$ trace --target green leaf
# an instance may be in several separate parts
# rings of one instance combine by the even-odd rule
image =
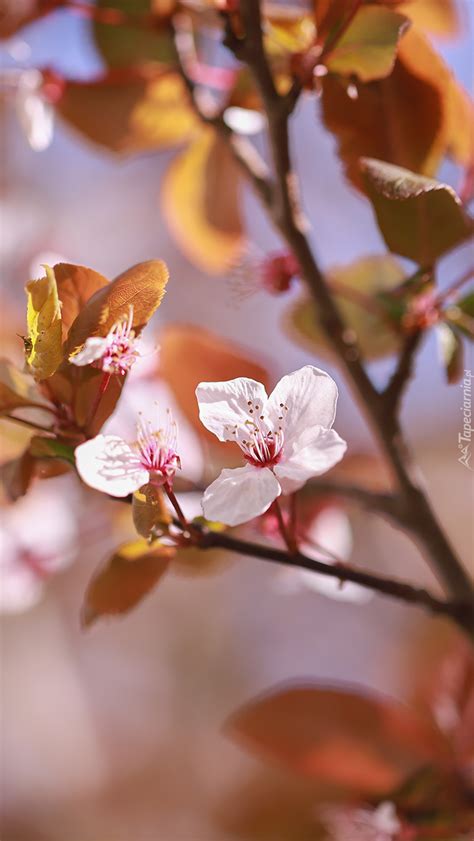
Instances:
[[[27,364],[36,380],[42,380],[48,378],[57,370],[63,359],[61,310],[54,272],[49,266],[45,266],[45,277],[30,281],[25,288],[27,295],[27,314],[28,338],[25,347]]]
[[[464,369],[464,356],[462,339],[458,334],[456,330],[446,323],[442,323],[437,326],[436,331],[438,342],[438,346],[442,363],[445,370],[448,383],[452,384],[458,382],[463,375]]]
[[[471,236],[474,230],[472,222],[466,214],[459,198],[450,186],[394,165],[371,158],[362,158],[360,164],[368,194],[373,206],[381,232],[389,249],[424,266],[430,266],[441,256]]]
[[[397,319],[391,316],[391,308],[381,295],[399,287],[405,278],[404,271],[396,259],[388,255],[363,257],[348,266],[334,268],[327,273],[327,280],[334,293],[336,303],[350,330],[354,332],[363,355],[367,359],[376,359],[397,352],[400,345],[400,334],[397,328]],[[326,353],[330,350],[318,318],[318,312],[313,299],[305,292],[297,301],[293,303],[285,317],[285,324],[290,335],[299,344],[316,354]]]
[[[410,23],[406,17],[382,6],[364,6],[359,9],[352,22],[331,51],[326,64],[330,71],[342,75],[355,75],[364,82],[387,77],[393,69],[399,39]]]
[[[154,587],[166,571],[169,563],[175,553],[174,548],[156,543],[151,547],[146,540],[143,539],[124,544],[115,551],[106,564],[92,579],[87,589],[81,615],[81,622],[84,627],[90,626],[94,621],[104,616],[125,614],[138,604]]]

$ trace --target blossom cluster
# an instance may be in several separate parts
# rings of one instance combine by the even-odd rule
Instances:
[[[326,372],[308,365],[283,377],[269,396],[261,383],[245,377],[223,382],[201,382],[196,389],[200,420],[221,442],[232,442],[240,448],[244,463],[241,467],[223,469],[218,478],[206,489],[202,501],[203,512],[206,519],[236,526],[262,515],[281,494],[293,494],[311,478],[329,470],[343,457],[347,444],[333,429],[338,393],[334,380]],[[116,497],[125,497],[147,484],[163,486],[170,491],[174,476],[182,464],[178,452],[176,425],[168,412],[166,426],[162,428],[138,418],[136,440],[129,442],[113,435],[99,435],[76,448],[76,467],[84,482],[98,490]],[[117,327],[104,342],[116,344]]]

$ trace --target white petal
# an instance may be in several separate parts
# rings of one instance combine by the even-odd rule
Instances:
[[[285,434],[285,447],[291,446],[307,430],[315,426],[331,427],[335,418],[338,390],[335,382],[327,373],[315,367],[308,365],[291,374],[284,376],[277,385],[270,396],[267,405],[267,410],[276,426],[281,416],[283,420],[283,426]]]
[[[201,382],[196,389],[196,396],[198,401],[200,419],[204,426],[218,437],[222,441],[227,441],[235,439],[232,432],[236,425],[241,428],[244,423],[252,418],[250,402],[260,410],[267,400],[267,395],[263,385],[251,379],[245,378],[239,378],[223,382]]]
[[[221,522],[231,526],[235,526],[253,519],[266,511],[281,492],[280,485],[272,472],[267,468],[257,468],[247,464],[244,468],[224,469],[216,480],[207,488],[202,501],[204,515],[209,521]]]
[[[308,479],[326,472],[341,460],[347,448],[346,442],[333,430],[319,426],[308,430],[294,447],[287,456],[287,446],[285,441],[282,460],[273,468],[282,488],[282,492],[286,494],[291,493],[303,486]]]
[[[107,436],[100,435],[78,446],[75,451],[76,465],[79,474],[85,483],[98,490],[116,497],[124,497],[138,489],[148,481],[149,473],[141,465],[137,456],[126,442],[116,436]]]
[[[86,341],[82,349],[77,353],[70,356],[68,361],[77,366],[85,366],[101,358],[107,346],[107,339],[100,337],[89,337]]]

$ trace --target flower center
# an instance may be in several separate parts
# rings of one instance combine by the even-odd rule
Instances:
[[[133,306],[130,306],[128,318],[119,320],[112,328],[109,333],[107,346],[101,360],[101,367],[106,373],[124,375],[128,372],[140,354],[136,348],[135,334],[132,328],[133,320]]]
[[[254,466],[259,467],[271,467],[278,463],[282,455],[283,441],[283,431],[273,432],[265,432],[257,427],[249,433],[249,438],[238,443],[244,454],[245,459]]]
[[[150,423],[145,421],[140,417],[137,427],[137,443],[139,456],[141,464],[150,474],[150,482],[159,485],[167,484],[171,481],[177,469],[181,467],[180,458],[176,450],[177,442],[176,423],[169,419],[167,426],[164,430],[153,430]]]

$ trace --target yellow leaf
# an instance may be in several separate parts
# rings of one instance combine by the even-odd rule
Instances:
[[[210,274],[219,274],[226,270],[239,254],[243,243],[238,200],[239,170],[230,150],[212,129],[205,129],[190,147],[173,161],[164,179],[161,196],[163,213],[173,235],[187,258],[201,269]]]
[[[63,357],[62,346],[62,328],[60,304],[54,272],[49,266],[45,266],[46,275],[42,278],[30,281],[26,286],[27,298],[27,309],[28,343],[26,350],[26,360],[36,380],[42,380],[51,376],[60,365]]]
[[[100,289],[92,296],[76,318],[70,329],[66,347],[69,354],[82,345],[89,336],[105,336],[117,321],[128,316],[130,307],[133,306],[133,329],[139,334],[162,301],[168,279],[168,269],[162,260],[150,260],[134,266]]]

